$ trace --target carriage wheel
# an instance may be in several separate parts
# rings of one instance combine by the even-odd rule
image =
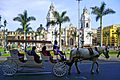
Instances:
[[[8,60],[2,63],[2,69],[3,75],[14,75],[17,71],[17,65],[15,61],[11,60]]]
[[[53,71],[54,75],[58,76],[59,77],[63,76],[67,73],[67,69],[66,64],[65,64],[62,62],[57,62],[53,67]]]

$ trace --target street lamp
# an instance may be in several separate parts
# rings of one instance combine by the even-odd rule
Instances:
[[[7,45],[7,30],[5,30],[5,29],[7,22],[5,19],[3,23],[4,25],[1,24],[2,20],[1,14],[0,16],[0,28],[3,27],[4,28],[3,32],[4,36],[4,53]]]
[[[78,49],[80,46],[80,6],[79,8],[80,2],[82,0],[75,0],[78,1]]]

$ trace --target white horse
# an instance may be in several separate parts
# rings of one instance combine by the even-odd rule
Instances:
[[[69,63],[66,64],[69,66],[68,74],[70,75],[71,71],[70,73],[71,69],[71,68],[74,62],[75,62],[76,70],[77,68],[77,73],[80,74],[80,72],[77,65],[78,60],[89,60],[93,61],[91,71],[92,75],[94,72],[94,68],[93,70],[95,62],[97,66],[96,72],[98,73],[99,71],[99,65],[97,61],[97,60],[101,53],[102,54],[103,53],[107,59],[108,58],[109,58],[108,52],[109,53],[108,49],[105,47],[97,47],[93,48],[88,48],[90,49],[86,48],[82,48],[76,49],[78,48],[71,50],[70,54],[70,58]]]

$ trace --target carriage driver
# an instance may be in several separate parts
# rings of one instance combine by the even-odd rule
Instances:
[[[57,44],[57,40],[54,41],[53,50],[56,55],[60,52],[59,49],[58,45]]]
[[[61,50],[60,52],[58,45],[57,44],[57,40],[55,40],[54,43],[53,48],[53,52],[54,50],[55,55],[60,55],[60,58],[63,60],[65,60],[63,54]]]

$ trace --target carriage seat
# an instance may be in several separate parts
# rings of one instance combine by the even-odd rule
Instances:
[[[11,59],[17,59],[15,60],[19,59],[20,62],[26,62],[26,60],[24,60],[24,54],[18,53],[20,52],[16,49],[12,49],[14,50],[10,50],[10,53]]]
[[[37,55],[32,55],[31,50],[30,49],[28,52],[27,50],[26,58],[27,56],[27,60],[33,60],[37,63],[41,63],[40,56],[36,54]]]

